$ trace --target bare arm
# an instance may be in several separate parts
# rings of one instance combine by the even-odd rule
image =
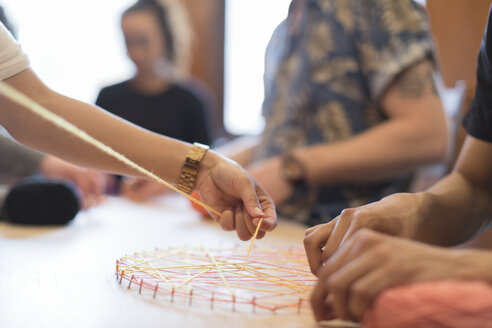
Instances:
[[[416,238],[426,242],[441,245],[455,245],[469,239],[490,226],[492,219],[492,172],[490,168],[492,161],[492,144],[480,140],[473,137],[468,136],[453,172],[423,194],[423,204],[426,214],[421,219]]]
[[[6,80],[9,84],[75,125],[83,129],[90,135],[106,144],[111,145],[117,151],[124,154],[138,163],[143,164],[170,182],[176,182],[184,158],[190,145],[156,135],[117,118],[93,106],[77,101],[56,93],[45,86],[29,69]],[[55,127],[50,123],[40,119],[26,109],[2,97],[0,101],[0,121],[14,138],[25,144],[79,165],[130,175],[135,173],[124,165],[86,144],[78,139]]]
[[[442,104],[436,91],[432,73],[432,67],[429,61],[425,61],[410,68],[392,84],[382,99],[381,104],[390,120],[347,140],[335,143],[315,145],[294,150],[293,154],[306,165],[306,182],[327,184],[382,181],[409,172],[422,165],[440,161],[445,157],[447,141],[447,132]],[[281,157],[274,157],[259,163],[255,163],[247,169],[266,189],[277,204],[286,200],[292,191],[292,186],[280,178]]]
[[[69,98],[56,93],[45,86],[29,68],[5,81],[12,86],[102,142],[171,183],[176,183],[190,145],[170,138],[163,137],[140,128],[107,113],[98,108]],[[224,228],[237,231],[240,238],[245,240],[252,236],[260,217],[264,217],[259,238],[276,226],[275,208],[268,194],[237,164],[209,151],[204,157],[195,184],[196,189],[201,195],[203,201],[220,212],[220,216],[213,216]],[[68,161],[84,166],[130,175],[137,174],[118,161],[76,138],[33,114],[28,110],[0,96],[0,123],[4,125],[13,137],[30,146],[55,155]]]
[[[298,150],[294,153],[307,165],[307,180],[313,182],[335,183],[344,182],[368,182],[391,178],[414,170],[417,166],[440,161],[444,158],[446,152],[447,134],[443,109],[440,99],[436,91],[430,62],[425,61],[407,70],[396,80],[383,97],[381,104],[390,120],[348,140],[342,142],[315,146]]]
[[[440,182],[425,192],[414,194],[402,193],[389,196],[380,201],[357,208],[344,210],[340,215],[329,223],[316,226],[307,230],[304,242],[312,271],[316,273],[322,263],[328,259],[354,235],[360,230],[366,228],[395,236],[413,239],[436,245],[447,246],[457,245],[471,238],[482,231],[490,225],[492,220],[492,172],[489,167],[492,162],[492,144],[468,136],[454,171]]]

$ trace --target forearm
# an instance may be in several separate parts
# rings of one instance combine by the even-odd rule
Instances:
[[[468,240],[484,230],[490,225],[492,194],[488,191],[472,183],[464,176],[458,172],[454,172],[427,191],[422,193],[423,199],[423,212],[416,239],[428,243],[445,246],[453,246]]]
[[[144,167],[172,183],[176,181],[189,145],[156,135],[115,117],[95,107],[63,96],[55,93],[46,87],[29,70],[6,80],[14,87],[89,134]],[[0,119],[12,136],[25,144],[82,166],[100,169],[122,174],[136,175],[135,171],[123,164],[39,117],[22,107],[2,98],[0,102]]]
[[[472,137],[468,135],[453,173],[424,193],[426,213],[423,214],[418,235],[418,239],[441,245],[453,245],[464,242],[482,231],[489,226],[492,218],[492,172],[489,167],[492,160],[492,144]]]
[[[28,148],[4,136],[0,136],[0,183],[7,183],[14,179],[28,176],[37,173],[39,169],[41,161],[45,155],[34,150]]]
[[[410,172],[420,165],[436,162],[443,159],[446,151],[446,135],[445,131],[428,128],[420,128],[418,120],[407,121],[395,119],[379,125],[348,140],[330,144],[323,144],[297,150],[293,153],[307,165],[307,180],[310,182],[332,184],[336,183],[355,182],[359,183],[379,181],[392,178]]]
[[[472,250],[450,249],[448,255],[448,259],[458,264],[455,268],[455,272],[451,272],[453,279],[464,280],[477,280],[484,281],[492,285],[492,251]]]

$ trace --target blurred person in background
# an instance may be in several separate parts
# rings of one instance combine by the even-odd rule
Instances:
[[[97,97],[96,104],[114,114],[151,131],[185,141],[210,144],[212,140],[207,117],[210,112],[211,101],[203,84],[189,76],[191,38],[192,33],[186,10],[178,0],[139,0],[122,13],[121,25],[128,56],[135,66],[135,75],[128,80],[103,88]],[[141,201],[168,191],[161,185],[143,178],[128,178],[123,181],[120,190],[122,195],[133,200]]]
[[[264,80],[265,90],[263,109],[266,125],[261,137],[247,142],[241,140],[219,150],[246,167],[271,195],[280,214],[310,226],[333,220],[344,208],[359,206],[407,188],[413,171],[420,166],[444,160],[447,148],[447,131],[443,107],[434,82],[433,73],[435,66],[432,40],[426,15],[422,8],[411,0],[346,0],[292,0],[288,16],[274,31],[266,51]]]
[[[38,225],[65,224],[74,218],[81,208],[86,209],[100,202],[105,188],[106,179],[104,175],[96,171],[82,168],[66,162],[53,156],[44,154],[21,145],[6,135],[2,128],[0,132],[0,220],[20,224],[34,224]],[[15,38],[16,33],[4,10],[0,5],[0,20]]]

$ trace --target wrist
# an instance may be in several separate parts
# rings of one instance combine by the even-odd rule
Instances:
[[[307,169],[306,164],[297,156],[291,152],[288,152],[281,156],[280,165],[280,176],[284,182],[288,183],[290,186],[295,187],[302,185],[306,183]]]
[[[464,280],[480,280],[492,284],[492,255],[489,251],[466,250],[451,250],[449,254],[449,260],[456,264],[456,278]]]
[[[220,160],[222,157],[214,151],[212,150],[208,150],[201,162],[200,170],[198,174],[200,176],[201,173],[205,171],[209,171],[218,164]]]
[[[181,170],[177,185],[178,189],[188,194],[192,192],[196,184],[197,177],[200,170],[200,168],[209,148],[207,145],[200,144],[195,142],[192,147],[188,151],[184,163]]]
[[[417,202],[417,228],[423,225],[425,221],[429,219],[433,210],[434,205],[436,196],[430,193],[426,192],[420,192],[414,194],[416,198]]]
[[[204,157],[202,161],[201,166],[196,179],[195,187],[194,189],[198,191],[202,190],[202,186],[211,176],[213,171],[217,171],[222,176],[227,175],[227,167],[224,167],[224,164],[231,163],[237,165],[235,162],[211,150],[209,150]]]

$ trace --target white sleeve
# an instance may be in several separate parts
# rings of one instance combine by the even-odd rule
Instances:
[[[10,33],[5,27],[4,25],[0,23],[0,80],[4,80],[23,71],[29,67],[28,59],[26,55],[22,51],[20,44],[17,42],[15,40]]]

